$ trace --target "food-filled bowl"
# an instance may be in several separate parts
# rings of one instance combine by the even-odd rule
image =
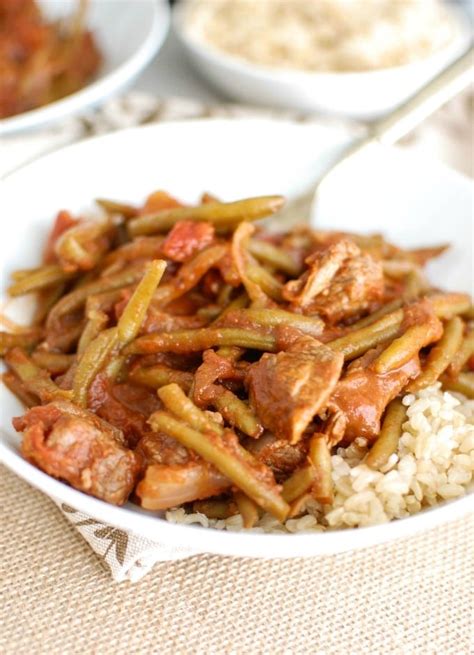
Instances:
[[[93,198],[108,197],[127,203],[141,203],[152,189],[162,188],[187,202],[195,202],[204,190],[230,201],[241,197],[281,193],[291,195],[302,189],[348,140],[347,133],[315,125],[263,120],[183,122],[133,129],[89,140],[66,148],[30,164],[6,178],[2,195],[3,211],[10,219],[2,224],[2,298],[12,271],[37,265],[41,254],[38,246],[44,239],[59,207],[75,212],[93,211]],[[199,552],[258,557],[289,557],[328,554],[370,545],[410,535],[462,516],[473,507],[473,495],[467,493],[453,500],[443,500],[410,516],[368,527],[319,530],[302,526],[298,534],[222,530],[167,521],[160,513],[144,510],[132,503],[117,507],[81,492],[49,476],[24,459],[20,453],[20,438],[11,427],[11,418],[24,412],[16,397],[2,386],[1,395],[2,413],[0,459],[19,476],[55,500],[113,526],[148,537],[185,555]],[[390,238],[405,247],[434,246],[449,240],[452,247],[429,270],[432,283],[442,288],[472,292],[469,272],[472,265],[472,192],[468,180],[440,165],[416,159],[400,150],[379,148],[376,163],[378,171],[387,171],[386,193],[378,198],[382,205],[366,213],[367,197],[354,187],[348,191],[353,230],[363,233],[387,231]],[[29,304],[23,301],[6,309],[17,320],[27,319]],[[392,200],[389,189],[398,198],[397,219],[385,224]],[[328,227],[347,229],[347,218],[344,214],[339,225],[335,216]],[[51,180],[60,178],[62,182],[51,193]],[[186,142],[186,155],[175,145]],[[328,228],[324,214],[316,218]],[[40,189],[34,194],[24,193],[31,188]],[[282,158],[275,157],[275,147],[282,153]],[[424,174],[420,182],[417,174],[422,169]],[[316,148],[308,148],[308,143],[318,144]],[[249,158],[249,142],[253,153]]]
[[[454,26],[453,37],[442,47],[428,56],[405,64],[364,71],[308,71],[278,66],[263,65],[226,51],[210,43],[188,25],[187,15],[190,2],[182,0],[173,8],[172,27],[195,69],[214,86],[230,98],[248,103],[311,112],[315,111],[362,120],[371,120],[393,109],[411,96],[424,84],[442,70],[468,47],[471,37],[471,30],[469,21],[465,14],[452,6],[446,7]]]
[[[0,135],[5,135],[27,129],[32,129],[86,109],[117,93],[133,82],[162,46],[168,31],[170,19],[170,10],[166,0],[135,0],[131,1],[111,0],[104,2],[100,0],[94,0],[87,3],[84,21],[86,30],[91,33],[101,57],[101,61],[96,74],[88,83],[77,91],[43,106],[8,117],[0,119]],[[77,0],[42,0],[37,4],[44,18],[48,22],[70,20],[78,8]]]

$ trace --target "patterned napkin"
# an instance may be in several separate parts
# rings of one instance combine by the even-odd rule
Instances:
[[[67,120],[51,128],[0,138],[0,178],[24,164],[61,147],[87,137],[137,125],[163,121],[205,118],[247,118],[261,116],[339,125],[355,135],[364,128],[353,122],[316,116],[304,116],[291,112],[276,112],[237,105],[205,105],[197,101],[180,98],[161,100],[148,94],[133,92],[110,101],[100,109]],[[146,575],[157,562],[182,559],[198,553],[188,548],[170,547],[124,531],[95,520],[65,504],[57,503],[62,514],[76,529],[87,542],[116,582],[128,580],[134,582]],[[430,156],[435,156],[468,175],[473,175],[472,147],[472,129],[474,113],[474,96],[467,94],[455,100],[429,120],[404,142],[407,147],[422,150]]]

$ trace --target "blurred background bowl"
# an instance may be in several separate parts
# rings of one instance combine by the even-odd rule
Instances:
[[[59,100],[39,108],[0,120],[0,135],[36,127],[83,110],[87,107],[92,106],[130,85],[151,60],[162,46],[169,28],[170,12],[167,0],[90,0],[86,17],[87,28],[92,31],[104,59],[95,79],[80,90]],[[72,15],[77,8],[77,0],[40,0],[39,5],[46,18],[57,19]]]
[[[180,1],[173,8],[172,27],[195,69],[214,86],[230,98],[252,104],[305,111],[315,111],[362,120],[371,120],[395,108],[444,68],[467,48],[471,39],[471,30],[467,14],[453,5],[447,8],[453,15],[453,19],[459,27],[457,34],[449,45],[424,59],[404,65],[365,72],[307,72],[260,66],[223,52],[193,35],[185,25],[186,1]]]

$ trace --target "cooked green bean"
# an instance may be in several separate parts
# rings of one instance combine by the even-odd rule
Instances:
[[[18,377],[11,372],[8,371],[0,375],[2,381],[9,390],[28,408],[36,405],[38,401],[36,396],[28,391],[26,389]]]
[[[73,382],[73,396],[76,403],[83,407],[87,406],[89,388],[94,379],[110,358],[113,352],[117,347],[119,343],[118,330],[114,327],[101,332],[87,347],[79,359]]]
[[[291,255],[283,249],[268,242],[259,240],[254,238],[249,241],[248,247],[251,254],[264,264],[268,264],[288,274],[289,276],[296,277],[301,273],[301,268]]]
[[[143,354],[161,352],[184,353],[195,352],[219,346],[239,346],[245,348],[274,352],[277,348],[277,342],[274,336],[260,334],[256,332],[238,328],[201,328],[192,330],[182,330],[170,333],[151,333],[138,338],[125,348],[125,354]]]
[[[342,352],[346,361],[354,359],[360,356],[370,349],[397,336],[403,320],[403,310],[399,309],[381,318],[374,323],[354,331],[350,332],[346,335],[326,344],[338,352]]]
[[[261,287],[265,294],[277,302],[282,302],[282,293],[283,285],[268,271],[257,263],[251,263],[247,265],[247,277],[254,283]]]
[[[474,372],[460,372],[455,380],[447,375],[442,375],[440,378],[443,388],[452,391],[460,393],[471,399],[474,399]]]
[[[175,382],[187,393],[191,387],[194,377],[191,372],[177,370],[163,364],[157,364],[153,366],[135,369],[129,373],[129,379],[133,382],[153,389],[157,389]]]
[[[23,383],[26,390],[31,393],[40,398],[41,402],[47,402],[59,398],[69,398],[71,394],[67,391],[60,389],[51,379],[48,372],[38,366],[19,348],[15,348],[7,353],[5,357],[5,361],[9,367]]]
[[[73,276],[69,273],[66,273],[59,265],[53,264],[51,265],[46,265],[35,270],[29,275],[22,278],[11,285],[8,290],[9,296],[18,296],[40,290],[70,279]]]
[[[196,431],[167,413],[159,411],[150,416],[149,423],[155,431],[161,431],[173,437],[183,445],[195,451],[205,460],[211,463],[240,489],[260,506],[281,521],[285,519],[289,511],[289,506],[277,491],[276,485],[262,476],[261,468],[251,465],[252,456],[242,448],[235,449],[220,438],[214,433],[204,433]],[[241,456],[241,450],[247,454],[245,458]]]
[[[280,196],[263,196],[227,203],[213,202],[194,207],[184,207],[162,210],[153,214],[145,215],[131,220],[128,226],[131,236],[167,231],[181,220],[202,221],[209,221],[219,228],[231,228],[240,222],[256,220],[275,213],[284,205],[284,198]]]
[[[240,514],[241,514],[243,521],[243,526],[248,529],[253,527],[259,518],[258,507],[254,501],[241,491],[236,491],[234,494],[234,499]]]
[[[333,490],[332,469],[331,454],[326,435],[317,433],[310,438],[308,457],[314,468],[316,473],[313,485],[312,484],[311,494],[318,502],[325,504],[329,504],[333,502],[334,491]]]
[[[175,383],[159,388],[157,394],[167,409],[195,429],[201,431],[214,433],[218,435],[222,435],[224,431],[223,427],[209,417],[208,413],[201,410],[188,398],[180,387]]]
[[[257,417],[247,404],[226,388],[222,387],[222,390],[213,399],[213,404],[227,422],[234,427],[238,428],[242,432],[253,438],[258,438],[264,430]]]
[[[113,200],[102,198],[96,198],[95,202],[108,213],[113,214],[120,214],[126,218],[131,218],[137,215],[138,211],[134,206],[124,203],[118,202]]]
[[[56,285],[46,288],[37,292],[36,307],[32,322],[35,324],[39,324],[43,323],[52,307],[57,303],[64,293],[66,287],[66,283],[61,283]]]
[[[105,328],[109,320],[107,315],[101,311],[91,311],[89,314],[89,318],[80,337],[77,348],[77,353],[82,354],[88,346]]]
[[[406,419],[406,408],[402,403],[401,399],[395,399],[388,405],[382,425],[380,433],[378,437],[365,458],[364,463],[375,469],[380,469],[387,463],[389,458],[396,450],[402,433],[403,425]]]
[[[430,352],[424,369],[420,375],[408,385],[406,390],[411,393],[428,386],[434,383],[450,364],[459,348],[462,341],[464,324],[461,318],[455,316],[448,321],[442,337],[438,343],[434,346]]]
[[[156,289],[161,279],[166,267],[166,262],[162,260],[154,260],[149,265],[142,279],[139,283],[127,304],[117,324],[119,340],[124,345],[133,340],[138,334],[143,322]]]
[[[47,369],[51,374],[56,375],[65,373],[70,367],[75,360],[75,356],[67,354],[54,352],[50,352],[43,350],[37,350],[31,354],[31,358],[33,362],[42,368]]]
[[[376,322],[383,317],[390,313],[394,312],[402,307],[404,303],[404,299],[397,299],[384,305],[377,310],[361,319],[351,325],[351,329],[355,331],[368,326]]]
[[[275,327],[286,326],[291,327],[311,336],[317,337],[321,335],[324,329],[324,322],[320,319],[316,317],[293,313],[285,310],[269,308],[270,309],[249,308],[227,314],[227,318],[230,324],[234,316],[238,324],[239,319],[249,323],[264,327]]]
[[[469,294],[459,293],[443,293],[439,294],[434,294],[428,297],[434,308],[435,313],[439,319],[449,319],[458,314],[463,314],[468,311],[471,304],[471,300]]]
[[[206,500],[196,501],[193,504],[193,512],[198,512],[205,515],[207,518],[221,520],[236,514],[236,508],[232,506],[229,500],[211,498]]]
[[[64,314],[69,313],[81,307],[86,301],[88,297],[129,286],[142,278],[145,266],[143,263],[138,265],[128,268],[113,275],[95,280],[77,289],[62,297],[56,305],[50,311],[47,321],[47,328],[53,327],[55,322],[59,320]]]
[[[287,503],[291,503],[307,492],[312,486],[316,478],[316,471],[310,462],[297,469],[284,483],[281,494]]]
[[[461,371],[469,360],[474,354],[474,331],[470,331],[465,337],[458,351],[455,355],[448,369],[448,374],[453,377],[456,377]]]
[[[4,356],[7,351],[18,346],[27,349],[36,345],[40,340],[42,338],[43,330],[39,328],[34,328],[26,332],[10,333],[4,331],[0,331],[0,355]]]
[[[376,372],[382,374],[400,367],[405,364],[417,354],[419,350],[430,343],[430,330],[428,325],[424,324],[410,326],[403,335],[393,341],[378,357],[373,364]]]

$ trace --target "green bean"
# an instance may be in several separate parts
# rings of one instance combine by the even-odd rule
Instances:
[[[263,433],[263,428],[258,419],[254,413],[247,404],[226,388],[222,387],[222,390],[213,399],[213,404],[227,422],[234,427],[238,428],[242,432],[253,438],[257,438]]]
[[[474,373],[470,372],[462,373],[464,372],[458,374],[457,378],[453,379],[447,375],[442,375],[440,378],[443,388],[448,390],[457,392],[462,394],[468,398],[474,399]]]
[[[35,406],[38,401],[36,396],[26,390],[22,382],[12,373],[7,371],[0,376],[2,381],[9,390],[28,408]]]
[[[163,364],[157,364],[153,366],[144,368],[137,368],[129,373],[129,379],[134,383],[154,389],[156,389],[174,383],[178,384],[186,393],[190,390],[193,380],[193,374],[189,372],[174,369]]]
[[[401,298],[390,302],[384,305],[374,312],[352,324],[351,327],[352,330],[358,330],[374,323],[384,316],[393,312],[401,308],[405,301]]]
[[[264,335],[257,332],[238,328],[201,328],[192,330],[182,330],[170,333],[151,333],[138,338],[125,348],[125,354],[147,354],[159,352],[186,353],[195,352],[219,346],[239,346],[245,348],[274,352],[277,350],[277,339],[270,335]]]
[[[468,311],[471,304],[471,300],[469,294],[459,293],[448,293],[444,294],[435,294],[427,298],[432,304],[437,317],[441,319],[449,319],[458,314],[463,314]]]
[[[33,328],[27,332],[9,333],[4,331],[0,331],[0,356],[4,356],[7,351],[15,347],[21,347],[27,349],[33,347],[41,340],[43,332],[40,328]]]
[[[137,215],[138,211],[137,208],[131,205],[104,198],[96,198],[95,202],[108,213],[113,214],[120,214],[126,218],[131,218]]]
[[[455,377],[458,375],[474,353],[474,331],[470,331],[464,339],[458,351],[453,358],[448,370],[449,376]]]
[[[187,423],[194,429],[205,432],[211,432],[221,436],[224,431],[223,427],[211,419],[207,413],[199,409],[185,394],[177,384],[173,383],[158,389],[157,393],[166,408],[178,417]]]
[[[237,320],[240,316],[244,322],[249,322],[264,327],[275,327],[286,326],[291,327],[311,336],[317,337],[321,335],[324,329],[324,323],[321,319],[314,317],[296,314],[280,309],[271,309],[249,308],[227,315],[230,323],[234,315]]]
[[[248,246],[250,253],[256,257],[260,261],[286,273],[290,276],[297,277],[301,272],[301,268],[299,265],[287,251],[272,244],[265,241],[261,241],[257,239],[251,239]]]
[[[331,454],[326,435],[317,433],[311,437],[309,447],[309,458],[315,470],[316,475],[312,486],[311,495],[319,502],[325,504],[332,504],[334,495],[333,488]]]
[[[258,264],[254,263],[247,264],[247,277],[254,283],[261,287],[264,293],[275,301],[280,302],[283,300],[282,295],[283,285],[267,270]]]
[[[431,332],[428,324],[422,324],[418,325],[413,325],[400,337],[394,340],[378,357],[374,363],[374,368],[377,373],[383,374],[391,370],[397,369],[405,364],[425,346],[431,342]]]
[[[205,515],[207,518],[212,519],[222,520],[236,514],[236,510],[232,506],[229,500],[219,499],[205,499],[207,500],[195,501],[193,504],[193,512],[197,512]]]
[[[291,503],[307,492],[312,486],[316,478],[316,471],[314,467],[311,463],[307,463],[298,469],[284,482],[281,494],[284,499],[287,503]]]
[[[264,479],[261,468],[250,463],[252,456],[242,448],[236,449],[220,438],[214,433],[204,433],[196,431],[167,413],[159,411],[151,415],[149,422],[155,431],[161,431],[173,437],[186,447],[195,451],[205,460],[211,463],[240,489],[260,506],[281,521],[285,519],[289,510],[289,506],[278,492],[275,483],[270,480]],[[246,457],[242,457],[241,451],[246,452]]]
[[[450,364],[459,348],[462,341],[464,324],[461,318],[455,316],[448,321],[442,337],[438,343],[433,347],[428,356],[425,367],[421,374],[407,386],[407,391],[410,393],[417,391],[434,383]]]
[[[378,437],[365,458],[364,463],[375,469],[381,469],[388,461],[390,456],[396,451],[402,432],[403,424],[406,419],[406,409],[400,399],[394,399],[388,406],[385,415],[380,433]]]
[[[65,373],[70,367],[75,359],[76,356],[62,353],[50,352],[42,350],[37,350],[32,353],[31,358],[33,362],[42,368],[47,369],[52,375],[57,375]]]
[[[36,325],[43,323],[49,312],[62,296],[66,287],[66,283],[60,283],[60,284],[52,286],[42,290],[37,293],[37,303],[32,322]]]
[[[241,514],[243,520],[243,524],[246,529],[252,528],[259,519],[258,507],[254,501],[241,491],[236,491],[234,494],[234,499],[240,514]]]
[[[242,349],[236,346],[223,346],[218,348],[216,352],[219,356],[228,359],[232,361],[237,361],[241,357],[243,353]]]
[[[213,202],[194,207],[181,207],[164,210],[151,214],[132,219],[129,224],[129,231],[132,236],[162,232],[166,232],[178,222],[183,220],[200,221],[209,221],[219,228],[231,228],[242,221],[256,220],[275,213],[284,205],[284,198],[280,196],[263,196],[227,203]]]
[[[215,325],[222,321],[222,319],[230,313],[234,311],[245,307],[248,305],[249,299],[246,292],[244,292],[237,297],[228,304],[219,315],[215,321]]]
[[[79,405],[83,407],[87,406],[89,388],[94,379],[109,359],[119,343],[118,330],[114,327],[101,332],[87,347],[79,359],[73,382],[73,393],[74,401]]]
[[[166,267],[166,262],[162,260],[155,260],[151,262],[144,275],[127,304],[117,324],[119,340],[124,345],[133,340],[138,334],[143,322],[156,289],[161,279]]]
[[[107,315],[101,311],[91,311],[89,314],[89,318],[80,337],[77,348],[77,353],[82,354],[88,346],[105,328],[109,320]]]
[[[342,352],[346,361],[354,359],[360,356],[372,348],[397,336],[403,320],[403,310],[401,309],[384,316],[374,323],[362,328],[350,332],[346,335],[326,344],[338,352]]]
[[[72,278],[72,274],[65,272],[59,265],[53,264],[51,265],[46,265],[33,271],[30,275],[21,278],[9,287],[8,292],[10,296],[18,296],[43,289]]]
[[[5,357],[6,363],[21,381],[27,391],[39,397],[42,402],[49,402],[57,398],[70,398],[70,392],[60,389],[51,379],[46,371],[38,366],[19,348],[15,348],[7,353]]]
[[[143,263],[137,266],[128,268],[113,275],[95,280],[75,290],[63,297],[59,301],[50,311],[47,321],[47,327],[51,329],[59,318],[65,314],[80,308],[86,301],[88,297],[125,287],[137,282],[142,277],[145,266]]]

